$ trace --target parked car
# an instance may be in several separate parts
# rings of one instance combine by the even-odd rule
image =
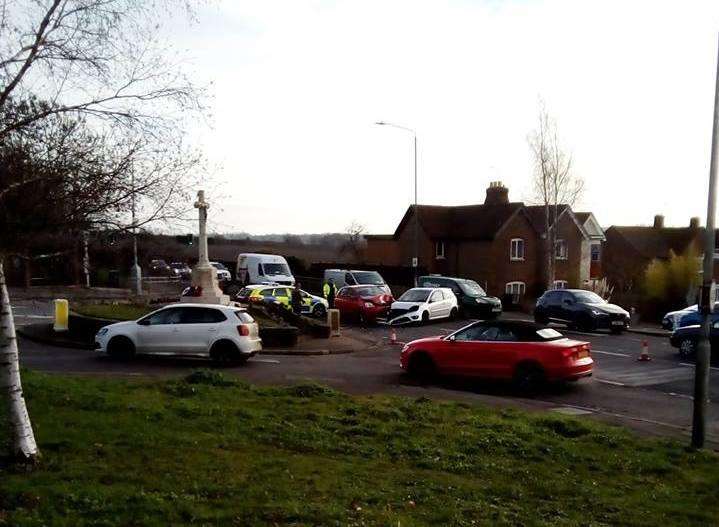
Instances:
[[[458,302],[459,314],[463,316],[476,316],[485,319],[490,319],[498,317],[502,312],[502,303],[499,298],[488,296],[481,286],[475,281],[466,279],[433,275],[428,276],[423,276],[418,279],[418,286],[423,287],[443,287],[450,288],[457,298]]]
[[[391,308],[387,316],[387,323],[392,324],[425,323],[430,320],[446,318],[455,319],[458,313],[457,298],[449,288],[412,288],[407,291],[396,301],[391,304]]]
[[[192,270],[186,263],[182,262],[173,262],[169,265],[174,276],[178,277],[183,280],[189,280],[191,277]]]
[[[217,269],[217,278],[220,283],[226,282],[231,282],[232,279],[230,271],[222,263],[218,262],[210,262],[211,265]]]
[[[698,321],[696,324],[687,325],[679,327],[673,331],[670,337],[670,344],[674,347],[678,348],[679,354],[682,358],[688,358],[695,355],[700,334],[701,328]],[[713,314],[711,320],[710,342],[712,354],[719,350],[719,313]]]
[[[277,302],[289,309],[291,308],[291,294],[294,286],[281,286],[277,285],[268,287],[263,285],[258,287],[254,286],[247,286],[252,289],[247,296],[249,303],[256,302],[273,303]],[[329,306],[327,300],[323,298],[309,293],[303,290],[299,290],[302,296],[302,304],[301,313],[318,318],[325,318]]]
[[[172,276],[175,274],[165,260],[161,259],[152,259],[149,264],[148,269],[150,276],[160,276],[167,277]]]
[[[347,286],[340,289],[335,298],[335,308],[339,310],[343,319],[356,320],[363,324],[376,322],[378,318],[386,317],[394,300],[392,296],[386,292],[384,288],[374,285],[357,285],[355,286]]]
[[[326,269],[323,275],[323,283],[331,279],[338,290],[343,287],[347,286],[362,285],[373,285],[382,288],[386,294],[391,295],[392,293],[388,285],[379,273],[375,271],[352,270],[332,269]]]
[[[279,255],[247,253],[243,253],[238,256],[236,271],[236,279],[240,285],[244,285],[270,283],[278,283],[282,285],[294,286],[295,280],[291,272],[288,264],[285,258]]]
[[[244,309],[228,306],[185,303],[170,305],[155,311],[135,321],[118,322],[101,328],[95,336],[95,349],[114,358],[130,358],[137,354],[181,355],[209,357],[218,362],[238,361],[242,363],[262,349],[257,322]]]
[[[694,305],[682,310],[675,312],[675,321],[673,329],[677,329],[686,326],[697,325],[701,323],[701,316],[696,305]],[[719,302],[715,303],[713,312],[715,313],[719,312]],[[664,318],[668,317],[671,313],[668,313]],[[664,320],[662,324],[664,327]]]
[[[546,324],[551,321],[566,323],[569,328],[577,328],[587,332],[599,329],[608,329],[613,333],[620,333],[629,327],[630,319],[629,313],[621,307],[609,303],[594,292],[576,289],[556,289],[545,292],[537,301],[534,313],[535,321],[540,324]]]
[[[589,343],[568,339],[556,330],[526,321],[498,320],[474,322],[447,336],[439,336],[415,340],[405,345],[401,353],[400,366],[412,375],[425,378],[438,374],[477,377],[490,379],[513,380],[519,389],[529,391],[537,388],[547,381],[572,381],[592,375],[593,363]]]

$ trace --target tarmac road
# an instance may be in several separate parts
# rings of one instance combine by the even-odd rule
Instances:
[[[507,384],[466,380],[446,379],[429,386],[419,386],[402,373],[398,365],[400,346],[388,344],[389,331],[383,327],[363,328],[345,328],[345,332],[372,343],[365,350],[351,354],[301,357],[283,356],[256,356],[245,365],[225,370],[256,384],[286,384],[309,380],[329,385],[346,392],[362,394],[385,393],[459,400],[495,405],[557,411],[562,413],[591,414],[601,419],[630,426],[645,433],[688,437],[691,418],[694,366],[680,359],[665,337],[645,336],[632,333],[616,334],[561,331],[571,337],[590,342],[596,366],[593,377],[564,385],[553,386],[533,399],[518,397]],[[134,377],[182,375],[195,368],[209,366],[208,362],[183,359],[139,358],[129,362],[112,361],[93,352],[43,345],[20,339],[21,365],[40,371],[98,375],[114,375]],[[404,342],[425,336],[450,333],[468,321],[443,321],[420,327],[397,327],[397,340]],[[719,402],[719,369],[719,365],[713,365],[711,373],[708,434],[713,447],[719,448]],[[37,322],[48,314],[43,307],[18,305],[15,311],[17,324]],[[643,339],[648,342],[652,361],[638,363],[637,359]]]

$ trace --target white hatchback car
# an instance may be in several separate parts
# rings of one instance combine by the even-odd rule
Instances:
[[[258,326],[250,314],[239,307],[202,304],[182,303],[168,305],[137,320],[116,323],[101,328],[95,338],[95,348],[101,352],[115,358],[130,358],[136,354],[181,355],[209,357],[217,362],[244,362],[262,349]]]
[[[396,301],[392,303],[391,308],[387,316],[388,324],[424,323],[430,320],[446,318],[454,319],[458,312],[458,303],[455,295],[450,288],[412,288],[407,291]]]

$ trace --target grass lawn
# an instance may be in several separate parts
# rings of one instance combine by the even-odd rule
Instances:
[[[26,393],[43,456],[39,469],[27,474],[0,468],[0,525],[25,526],[144,525],[358,525],[406,526],[427,525],[719,525],[719,461],[714,454],[688,451],[679,443],[638,438],[627,431],[593,422],[551,415],[492,410],[464,404],[391,397],[351,397],[314,384],[269,389],[253,387],[212,372],[198,372],[184,380],[144,381],[59,377],[25,371]]]
[[[152,306],[133,304],[77,304],[71,306],[72,311],[82,315],[99,318],[119,320],[135,320],[154,310],[159,309],[159,306]]]

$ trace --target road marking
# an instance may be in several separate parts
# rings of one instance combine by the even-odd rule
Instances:
[[[601,383],[618,386],[626,386],[625,384],[621,382],[613,381],[597,378],[596,380]]]
[[[685,394],[681,394],[673,392],[669,392],[668,395],[693,400],[693,396]]]
[[[682,366],[694,367],[695,365],[691,363],[678,363]],[[709,367],[710,370],[719,371],[719,367]]]
[[[269,363],[274,364],[280,364],[280,361],[275,359],[251,358],[251,362]]]
[[[556,412],[565,415],[569,415],[574,416],[591,414],[594,412],[587,410],[570,406],[566,406],[560,407],[550,409],[551,412]]]
[[[606,351],[593,349],[590,349],[590,353],[596,353],[609,355],[613,356],[630,357],[630,355],[628,354],[613,352]]]

